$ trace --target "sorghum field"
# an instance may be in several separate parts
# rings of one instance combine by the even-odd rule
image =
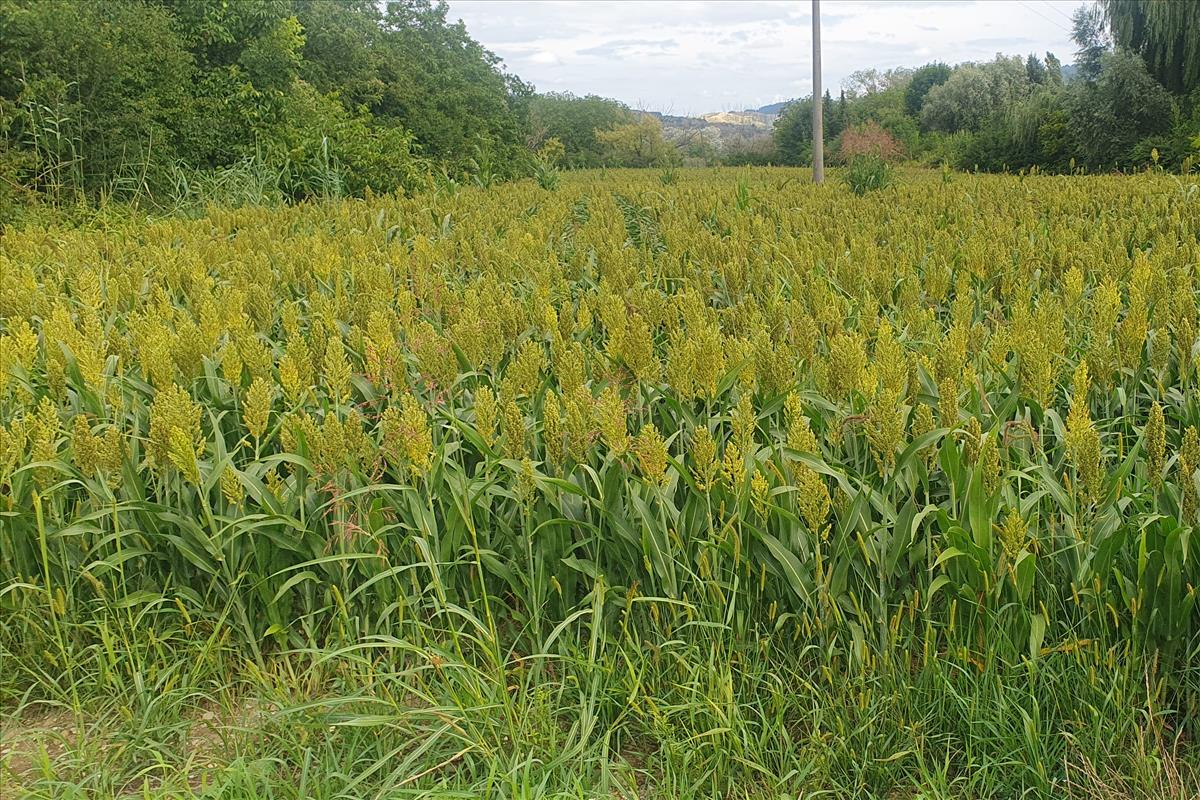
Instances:
[[[0,240],[0,691],[5,796],[77,797],[920,798],[1199,797],[1200,667],[1197,344],[1200,202],[1194,182],[1162,174],[1104,177],[978,176],[907,170],[895,186],[858,198],[836,180],[814,188],[803,170],[763,169],[575,172],[551,192],[529,181],[485,189],[448,184],[419,195],[282,208],[210,209],[204,216],[7,230]]]

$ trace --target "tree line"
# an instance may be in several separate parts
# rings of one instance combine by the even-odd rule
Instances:
[[[1130,170],[1153,165],[1188,170],[1200,152],[1200,4],[1129,0],[1103,0],[1077,9],[1072,18],[1072,37],[1077,49],[1072,63],[1066,66],[1052,53],[1024,57],[1000,55],[989,61],[951,66],[936,61],[914,70],[862,71],[854,74],[837,101],[826,94],[822,103],[826,135],[835,150],[853,155],[867,146],[892,154],[960,168],[998,171],[1034,168],[1052,172]],[[810,159],[812,97],[791,103],[776,121],[770,157],[784,163],[805,163]]]
[[[435,173],[482,176],[483,180],[516,177],[527,167],[528,112],[534,89],[504,69],[498,58],[470,37],[462,23],[449,21],[445,2],[406,0],[380,4],[370,0],[155,0],[0,0],[0,183],[7,192],[177,194],[201,187],[276,194],[286,199],[382,191],[419,184]]]
[[[36,198],[145,196],[172,201],[194,197],[228,202],[352,195],[418,187],[437,180],[489,182],[533,175],[551,186],[558,167],[670,166],[681,163],[802,164],[810,160],[812,97],[788,103],[769,135],[714,143],[702,131],[671,137],[657,118],[608,98],[537,92],[467,33],[441,0],[239,0],[0,0],[0,203]],[[866,152],[969,169],[1054,171],[1132,169],[1152,164],[1188,169],[1200,148],[1200,4],[1128,0],[1102,0],[1078,9],[1071,24],[1077,49],[1069,66],[1053,55],[998,56],[986,62],[854,73],[837,98],[821,97],[829,153],[835,160]]]

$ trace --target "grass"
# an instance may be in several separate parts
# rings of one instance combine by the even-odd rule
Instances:
[[[596,652],[543,660],[541,672],[513,655],[500,674],[456,659],[452,648],[425,638],[424,648],[399,638],[358,643],[338,650],[280,655],[263,670],[240,663],[233,654],[187,641],[122,641],[141,662],[138,671],[124,676],[76,656],[75,669],[88,686],[80,705],[53,701],[21,702],[7,712],[3,738],[6,786],[31,797],[173,796],[178,797],[747,797],[1010,797],[1032,792],[1071,797],[1195,797],[1197,775],[1164,721],[1167,710],[1152,707],[1138,674],[1123,670],[1099,682],[1087,660],[1071,654],[1046,658],[1037,671],[936,660],[913,674],[894,666],[867,675],[822,677],[795,660],[803,651],[767,640],[746,644],[715,627],[660,643],[596,641]]]

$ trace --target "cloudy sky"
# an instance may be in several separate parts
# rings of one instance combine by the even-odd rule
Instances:
[[[450,0],[450,19],[462,18],[472,36],[505,60],[509,69],[541,90],[612,96],[638,108],[683,114],[750,108],[809,93],[811,55],[810,2],[595,0]],[[857,69],[869,67],[917,66],[935,59],[949,63],[989,59],[997,53],[1053,52],[1065,63],[1071,62],[1070,15],[1082,0],[886,0],[822,0],[824,83],[835,95],[844,78]]]

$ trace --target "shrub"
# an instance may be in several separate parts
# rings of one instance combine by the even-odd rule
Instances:
[[[903,148],[890,133],[872,119],[862,124],[847,129],[842,135],[838,151],[839,156],[843,162],[848,163],[860,156],[873,155],[885,161],[895,161],[903,156]]]
[[[946,134],[938,132],[927,134],[922,137],[922,153],[919,159],[922,163],[933,166],[946,166],[959,168],[965,163],[965,153],[971,146],[975,134],[965,131],[961,131],[953,134]]]
[[[775,149],[774,142],[770,137],[762,136],[757,138],[743,137],[732,138],[724,143],[722,162],[729,166],[762,166],[775,163],[779,160]]]

